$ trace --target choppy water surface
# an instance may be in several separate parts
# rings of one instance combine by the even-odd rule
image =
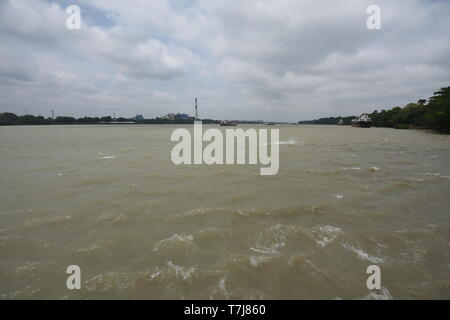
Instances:
[[[373,128],[369,129],[332,126],[280,126],[280,170],[277,176],[259,176],[259,166],[174,166],[170,159],[170,135],[175,126],[46,126],[0,127],[0,297],[34,299],[50,298],[131,299],[296,299],[423,298],[450,299],[450,293],[450,187],[450,137],[424,132]],[[80,265],[82,273],[82,291],[69,291],[66,287],[66,267],[73,264]],[[366,268],[373,264],[379,265],[382,273],[382,290],[370,293],[366,286]]]

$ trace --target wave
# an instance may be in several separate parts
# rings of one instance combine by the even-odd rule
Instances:
[[[442,173],[432,173],[426,172],[428,173],[424,173],[424,176],[432,177],[436,177],[438,178],[450,180],[450,176],[441,174]]]
[[[198,217],[203,217],[217,215],[232,215],[240,217],[283,217],[307,215],[314,215],[322,213],[330,208],[323,205],[306,205],[300,206],[286,208],[267,210],[252,208],[243,208],[239,209],[220,207],[205,207],[192,209],[184,213],[169,217],[168,220],[175,220],[175,221]]]
[[[54,225],[63,224],[73,220],[73,216],[69,215],[65,216],[64,216],[47,219],[37,218],[29,219],[24,222],[23,226],[27,228],[39,227],[40,226]]]
[[[101,244],[97,243],[95,243],[87,247],[78,249],[75,249],[74,252],[78,254],[88,255],[92,254],[96,254],[100,251],[105,249],[105,246]]]
[[[127,217],[123,214],[114,214],[102,213],[96,220],[96,222],[101,222],[105,223],[105,222],[114,224],[123,223],[127,221]]]
[[[360,260],[365,260],[369,261],[373,263],[383,263],[384,261],[384,259],[382,258],[370,255],[366,252],[361,249],[361,248],[345,243],[341,245],[344,247],[344,248],[349,250],[352,251],[357,254],[358,258],[362,259]]]
[[[188,234],[180,234],[182,235],[175,234],[175,235],[157,242],[154,246],[152,251],[159,251],[182,250],[186,250],[194,248],[196,246],[195,243],[194,238],[192,235]]]

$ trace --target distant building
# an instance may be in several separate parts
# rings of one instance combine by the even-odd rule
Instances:
[[[180,121],[192,120],[193,122],[194,118],[195,117],[192,117],[187,114],[181,113],[183,114],[177,113],[178,114],[170,113],[166,115],[161,117],[161,119],[166,119],[171,121],[182,120]]]
[[[136,115],[134,119],[138,121],[144,120],[144,119],[143,115]]]
[[[175,115],[175,119],[187,120],[191,118],[188,114],[181,113],[183,114],[178,113]]]

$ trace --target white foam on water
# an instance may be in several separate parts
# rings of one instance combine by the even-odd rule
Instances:
[[[258,248],[251,247],[250,250],[251,250],[258,253],[262,254],[275,255],[280,254],[280,253],[277,249],[278,246],[274,245],[276,246],[268,248],[266,247],[256,247]],[[280,247],[282,247],[281,245]]]
[[[335,227],[327,225],[322,225],[324,226],[320,226],[313,228],[312,233],[317,243],[320,247],[324,247],[328,244],[332,243],[336,239],[338,235],[342,233],[342,229]]]
[[[110,155],[112,156],[103,156],[100,158],[104,160],[109,159],[114,159],[117,157]]]
[[[64,216],[47,219],[39,218],[33,218],[25,220],[23,224],[27,227],[31,227],[47,225],[54,225],[63,224],[67,222],[69,222],[73,220],[73,216],[69,215],[65,216]]]
[[[163,273],[159,270],[157,270],[157,271],[150,275],[149,278],[151,280],[153,280],[159,278],[162,274]]]
[[[303,145],[305,142],[302,140],[304,139],[290,138],[284,141],[280,141],[272,143],[267,143],[263,145],[266,146],[273,144],[280,145],[296,146],[294,145]]]
[[[342,199],[344,196],[345,195],[338,194],[334,196],[338,199]]]
[[[441,174],[442,173],[428,173],[428,172],[423,175],[425,176],[432,176],[445,179],[450,179],[450,176]]]
[[[228,299],[230,295],[226,287],[226,277],[222,277],[224,278],[221,278],[217,286],[221,292],[225,295],[226,299]]]
[[[97,292],[108,292],[117,291],[121,293],[126,292],[130,287],[132,283],[130,280],[130,274],[121,272],[114,272],[108,271],[110,272],[103,273],[95,276],[86,282],[84,286],[88,291]]]
[[[170,261],[167,262],[168,269],[169,271],[174,272],[177,279],[183,279],[184,281],[189,280],[196,270],[196,267],[186,268],[175,264]]]
[[[367,295],[363,297],[358,299],[359,300],[393,300],[393,298],[388,289],[384,287],[382,287],[380,291],[380,293],[378,293],[374,291],[371,292]]]
[[[126,216],[122,214],[117,214],[103,213],[95,220],[98,222],[107,222],[116,223],[123,222],[126,220]]]
[[[38,268],[44,264],[43,262],[35,261],[30,261],[32,262],[28,262],[24,265],[18,267],[15,272],[18,274],[24,274],[33,275],[38,269]]]
[[[260,265],[260,264],[269,260],[273,257],[273,255],[271,256],[251,256],[249,261],[251,266],[256,267]]]
[[[355,246],[344,243],[342,246],[347,249],[356,253],[359,259],[360,258],[362,260],[366,260],[375,263],[383,263],[384,261],[384,259],[379,257],[372,256],[367,253],[360,248]]]
[[[3,293],[0,297],[0,298],[5,299],[5,298],[12,299],[19,299],[24,296],[29,297],[39,293],[42,290],[38,289],[33,289],[31,285],[29,285],[22,289],[16,291],[9,295],[4,295]]]
[[[261,239],[257,240],[256,246],[249,248],[253,251],[261,254],[268,255],[277,255],[281,253],[278,250],[286,246],[287,237],[285,228],[280,224],[278,224],[271,227],[265,232],[260,234]]]
[[[255,246],[250,248],[250,250],[265,255],[276,255],[280,254],[279,249],[284,248],[288,240],[288,232],[292,231],[292,227],[286,226],[279,224],[277,224],[264,231],[259,234],[258,239]]]
[[[180,235],[176,234],[166,239],[164,239],[156,243],[152,251],[158,251],[164,248],[180,246],[190,246],[194,245],[194,238],[192,235],[188,234],[182,234]]]
[[[76,249],[75,252],[76,253],[90,253],[98,251],[104,249],[104,247],[96,243],[93,244],[85,248]]]
[[[351,170],[361,170],[361,168],[359,167],[340,167],[341,170],[346,170],[344,171]]]
[[[204,207],[200,208],[192,209],[182,214],[179,214],[175,215],[175,218],[184,218],[202,216],[206,215],[210,213],[227,212],[231,211],[230,210],[225,208],[213,208]]]

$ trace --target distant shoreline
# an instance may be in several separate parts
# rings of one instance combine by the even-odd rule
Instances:
[[[170,125],[187,125],[194,124],[194,117],[174,119],[162,118],[147,119],[119,118],[116,119],[109,116],[105,117],[87,117],[77,118],[65,116],[61,116],[54,118],[45,118],[42,116],[27,115],[19,116],[13,113],[5,112],[0,114],[0,126],[31,125],[143,125],[147,124]],[[239,124],[244,124],[263,125],[267,124],[288,125],[296,125],[296,123],[280,122],[267,122],[260,120],[231,120]],[[204,124],[220,124],[222,120],[206,119],[199,119]]]
[[[368,115],[372,121],[372,127],[383,127],[399,129],[408,129],[431,130],[443,133],[450,133],[450,86],[441,89],[434,93],[434,95],[427,100],[422,98],[416,103],[410,103],[403,107],[395,107],[388,110],[374,111]],[[0,114],[0,126],[23,125],[131,125],[154,124],[181,124],[186,125],[194,123],[195,118],[184,114],[169,114],[164,117],[159,117],[152,119],[145,119],[141,116],[137,116],[133,118],[114,118],[110,116],[100,117],[86,117],[78,118],[66,116],[62,116],[45,118],[41,116],[28,115],[18,116],[15,113],[5,112]],[[267,122],[260,120],[256,121],[236,120],[232,121],[241,124],[291,125],[293,124],[304,125],[350,125],[352,120],[356,118],[356,116],[335,117],[321,118],[316,120],[298,121],[297,123],[281,122]],[[221,120],[206,119],[202,119],[203,124],[220,124]]]
[[[428,104],[426,99],[421,99],[416,103],[410,103],[402,108],[398,106],[388,110],[374,111],[367,115],[371,118],[373,127],[383,127],[399,129],[409,129],[430,130],[450,134],[450,85],[449,87],[439,89],[434,95],[428,99]],[[314,120],[300,121],[297,123],[300,125],[310,124],[311,125],[339,125],[339,121],[344,125],[351,125],[351,121],[357,117],[355,116],[340,117],[332,117],[322,118]]]

